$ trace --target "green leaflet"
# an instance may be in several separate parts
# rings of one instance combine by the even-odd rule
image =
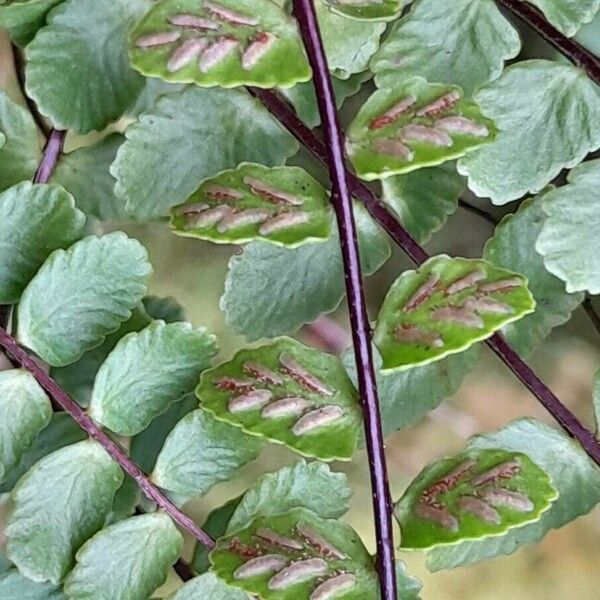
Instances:
[[[0,28],[7,29],[13,41],[20,46],[24,46],[28,44],[35,35],[38,30],[45,24],[45,17],[48,11],[64,0],[15,0],[4,3],[0,3]]]
[[[265,475],[246,491],[231,517],[227,526],[227,534],[246,527],[256,518],[260,516],[267,517],[287,512],[296,508],[305,508],[326,519],[337,519],[347,512],[349,499],[352,494],[345,474],[331,471],[328,465],[316,461],[309,463],[301,459],[295,464]]]
[[[549,216],[543,225],[535,246],[536,250],[542,255],[544,264],[547,270],[566,283],[566,292],[577,292],[586,290],[593,294],[600,294],[600,259],[598,239],[598,228],[600,224],[600,198],[597,193],[600,182],[600,160],[594,160],[578,166],[569,173],[568,178],[569,184],[549,192],[542,198],[542,209]]]
[[[168,323],[181,322],[186,320],[184,309],[175,298],[171,296],[165,297],[151,296],[143,298],[143,304],[146,311],[154,320],[162,320]]]
[[[397,558],[396,559],[396,571],[397,589],[397,600],[420,600],[419,594],[423,586],[422,582],[417,578],[408,574],[405,563]]]
[[[557,528],[590,511],[600,500],[600,470],[586,454],[578,443],[539,421],[525,418],[514,421],[498,431],[473,437],[469,443],[468,449],[501,448],[507,451],[525,453],[543,470],[549,474],[553,485],[559,492],[558,498],[540,520],[509,531],[503,536],[465,542],[452,546],[435,549],[429,553],[427,565],[433,571],[470,564],[500,555],[512,554],[523,545],[539,541],[552,529]]]
[[[355,390],[338,358],[310,348],[290,338],[281,338],[272,343],[258,348],[240,350],[232,360],[203,373],[196,394],[200,400],[200,405],[221,420],[241,428],[247,433],[283,444],[302,455],[327,460],[349,460],[355,449],[361,425],[361,415]]]
[[[74,196],[77,206],[85,213],[100,220],[123,220],[127,218],[123,201],[116,198],[114,192],[115,180],[111,175],[109,169],[124,138],[121,134],[114,133],[108,135],[97,142],[81,148],[62,156],[54,173],[52,181],[59,183],[69,191]]]
[[[85,351],[100,345],[108,334],[117,330],[120,324],[131,317],[131,311],[146,293],[146,282],[151,271],[145,248],[119,231],[99,237],[88,237],[76,243],[67,250],[57,250],[51,254],[24,291],[19,307],[18,337],[21,342],[34,351],[46,362],[52,366],[64,366],[79,359]]]
[[[87,133],[93,130],[100,130],[123,114],[143,87],[143,78],[131,68],[126,51],[126,37],[131,27],[150,5],[149,0],[67,0],[49,14],[48,25],[41,29],[27,48],[26,88],[29,96],[34,99],[41,113],[49,118],[55,128],[71,130],[78,133]]]
[[[55,249],[66,248],[82,237],[85,224],[85,215],[75,208],[73,197],[59,186],[23,182],[8,189],[0,195],[0,303],[16,303],[27,285],[48,257]]]
[[[346,600],[376,600],[378,587],[373,562],[359,537],[350,526],[336,520],[326,520],[305,509],[294,509],[284,514],[267,517],[259,517],[245,528],[217,541],[217,546],[210,554],[213,571],[227,583],[268,600],[305,600],[328,597],[321,596],[323,588],[332,587]]]
[[[600,13],[598,13],[594,19],[589,23],[582,27],[575,38],[575,40],[595,54],[600,56]]]
[[[462,91],[458,87],[439,84],[431,84],[421,77],[413,77],[378,90],[363,105],[349,129],[346,144],[347,152],[359,176],[367,181],[409,172],[424,167],[437,165],[462,156],[493,140],[497,133],[492,121],[484,118],[476,105],[464,99]]]
[[[0,132],[4,138],[4,145],[0,144],[0,192],[24,180],[30,179],[36,170],[41,154],[40,136],[34,121],[29,112],[24,108],[12,102],[6,93],[0,90]],[[0,11],[4,8],[0,6]]]
[[[22,575],[15,569],[11,569],[0,576],[0,597],[3,600],[66,600],[62,592],[53,585],[48,583],[38,583],[28,579]]]
[[[433,0],[416,0],[407,15],[398,21],[371,62],[371,69],[375,74],[378,87],[384,87],[397,81],[399,77],[409,74],[424,76],[427,80],[460,86],[469,97],[479,86],[497,78],[502,71],[505,61],[518,55],[521,47],[518,33],[500,12],[493,0],[455,0],[449,4]]]
[[[57,585],[72,567],[75,553],[82,543],[102,527],[111,508],[114,495],[124,479],[120,468],[97,442],[90,440],[71,445],[56,451],[38,461],[19,482],[13,491],[12,499],[14,504],[6,530],[8,556],[22,574],[36,581],[48,581]]]
[[[432,234],[440,230],[446,222],[448,216],[454,213],[458,207],[459,196],[466,190],[466,183],[463,177],[457,173],[455,163],[446,163],[435,167],[421,169],[399,176],[388,177],[382,181],[383,200],[394,209],[404,227],[421,243],[427,242]]]
[[[525,0],[538,7],[552,24],[563,33],[569,37],[574,36],[582,24],[590,22],[594,17],[600,8],[600,0]]]
[[[429,464],[410,485],[396,506],[395,515],[402,530],[401,543],[402,548],[424,549],[443,545],[460,543],[465,540],[503,535],[506,531],[540,519],[542,513],[548,510],[558,495],[557,490],[552,486],[549,476],[525,455],[498,449],[491,450],[471,450],[450,458],[442,459]]]
[[[86,542],[77,553],[77,564],[65,582],[65,592],[68,597],[80,600],[146,600],[166,579],[169,567],[178,559],[183,543],[183,538],[167,514],[162,511],[130,518],[103,529]]]
[[[494,120],[500,132],[494,143],[482,148],[459,161],[459,172],[469,177],[469,187],[478,197],[491,197],[493,204],[503,205],[528,193],[540,191],[565,168],[570,168],[580,163],[588,153],[600,147],[600,121],[596,118],[600,111],[600,91],[581,69],[569,65],[543,60],[528,60],[516,64],[506,69],[502,76],[479,91],[475,97],[485,115]]]
[[[535,251],[536,240],[544,224],[545,216],[542,210],[545,195],[522,203],[516,213],[505,217],[497,227],[492,238],[487,242],[484,252],[484,258],[496,266],[520,273],[528,278],[528,287],[536,301],[535,311],[517,322],[507,325],[503,332],[510,344],[522,355],[528,355],[549,334],[552,329],[568,321],[572,313],[583,300],[583,294],[567,294],[563,282],[545,269],[541,256]],[[581,236],[581,226],[577,232]]]
[[[338,231],[334,229],[333,235],[324,243],[309,244],[296,249],[279,248],[273,245],[261,243],[248,244],[241,255],[235,255],[230,259],[224,294],[221,300],[221,308],[225,312],[227,321],[234,331],[243,335],[250,341],[292,332],[306,323],[314,321],[320,314],[334,311],[343,299],[345,291],[342,260],[340,252]],[[355,204],[354,208],[363,272],[368,275],[376,272],[389,257],[391,251],[387,239],[361,205]]]
[[[223,172],[207,180],[182,204],[171,210],[171,228],[177,235],[208,240],[216,243],[241,244],[256,240],[267,241],[281,246],[294,247],[314,241],[327,239],[330,234],[332,218],[328,193],[318,182],[303,169],[298,167],[282,167],[268,168],[257,164],[243,163],[235,169]]]
[[[173,594],[169,596],[169,600],[198,600],[202,599],[211,600],[247,600],[248,596],[242,591],[229,586],[210,572],[189,581]]]
[[[278,86],[287,87],[310,79],[311,73],[295,23],[276,3],[264,0],[160,0],[131,34],[130,54],[133,66],[143,74],[175,82],[192,82],[205,87],[219,86],[227,88],[245,85],[252,85],[266,88]]]
[[[298,144],[274,119],[258,101],[241,90],[204,89],[192,87],[178,93],[170,94],[159,99],[155,107],[126,130],[125,139],[110,170],[117,181],[115,189],[118,198],[126,200],[126,213],[138,220],[148,220],[164,216],[171,207],[182,202],[199,187],[202,180],[228,168],[234,168],[243,161],[252,161],[271,166],[282,163],[297,151]]]
[[[406,271],[396,280],[388,292],[380,310],[373,340],[383,357],[383,372],[425,364],[466,349],[474,343],[487,338],[503,326],[519,319],[535,310],[535,302],[527,287],[527,280],[523,277],[506,270],[495,267],[483,260],[456,258],[440,255],[429,260],[416,270]]]
[[[397,17],[404,5],[404,0],[323,0],[326,6],[331,10],[343,16],[363,21],[388,21],[393,20]]]
[[[21,369],[13,369],[0,372],[0,483],[4,483],[11,471],[17,466],[35,438],[49,423],[52,415],[52,406],[44,391],[29,372]]]
[[[204,329],[194,330],[190,323],[166,324],[162,321],[156,321],[139,332],[130,333],[120,340],[100,368],[96,376],[88,414],[98,423],[121,435],[132,436],[146,428],[154,418],[165,412],[171,403],[192,391],[202,370],[208,367],[217,350],[215,337]]]
[[[212,415],[198,409],[184,416],[167,437],[163,446],[156,460],[156,464],[151,478],[155,484],[180,496],[186,498],[203,495],[215,484],[231,477],[236,470],[256,457],[263,445],[263,441],[246,435],[237,428],[217,420]]]

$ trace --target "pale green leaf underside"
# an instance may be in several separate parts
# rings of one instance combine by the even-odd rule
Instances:
[[[177,235],[208,240],[216,243],[241,244],[256,240],[265,241],[284,246],[294,247],[313,241],[326,239],[330,234],[332,218],[327,191],[303,169],[298,167],[279,167],[269,168],[257,164],[243,163],[233,170],[224,171],[215,177],[207,179],[184,203],[171,210],[171,228]]]
[[[337,596],[346,600],[376,600],[378,596],[378,586],[372,559],[356,533],[346,524],[336,520],[326,520],[305,509],[295,509],[281,515],[257,518],[246,528],[235,532],[229,537],[219,539],[216,548],[210,555],[213,571],[226,582],[266,600],[308,600],[325,581],[330,581],[340,573],[345,573],[348,580],[343,594],[339,591]],[[277,557],[266,572],[255,574],[256,560],[243,556],[239,549],[249,547],[256,551],[258,556]],[[268,541],[274,536],[283,536],[290,547]],[[298,567],[305,572],[303,577],[293,576]],[[304,570],[298,563],[310,559]]]
[[[562,281],[547,271],[540,256],[535,249],[536,240],[543,226],[545,218],[542,208],[544,196],[522,202],[517,212],[504,218],[496,228],[494,235],[487,243],[484,250],[484,258],[496,266],[520,273],[528,278],[528,287],[536,302],[535,311],[517,322],[508,325],[504,328],[503,333],[511,345],[523,356],[530,354],[534,349],[554,328],[568,321],[572,313],[583,300],[583,294],[568,294]]]
[[[566,283],[567,292],[588,291],[592,294],[600,294],[600,239],[598,235],[600,224],[600,160],[594,160],[578,166],[570,172],[568,178],[569,184],[549,192],[542,198],[542,207],[547,216],[536,243],[536,250],[542,255],[545,268]]]
[[[449,216],[455,212],[458,207],[459,196],[466,190],[466,183],[463,177],[456,172],[456,163],[445,163],[445,164],[415,171],[399,176],[388,177],[382,181],[383,199],[397,213],[402,224],[421,244],[428,241],[432,234],[440,230]]]
[[[182,202],[194,192],[203,180],[244,161],[256,162],[270,166],[281,164],[298,150],[297,142],[283,129],[257,100],[240,90],[203,89],[192,86],[179,93],[171,94],[160,99],[152,110],[142,115],[139,120],[126,130],[126,141],[121,145],[110,171],[117,180],[115,190],[117,197],[126,200],[126,213],[138,220],[148,220],[164,216],[171,207]]]
[[[383,372],[425,364],[466,349],[474,343],[490,337],[493,333],[505,325],[521,318],[534,310],[535,302],[527,287],[526,278],[509,271],[498,268],[483,260],[456,258],[440,255],[429,260],[416,270],[404,272],[394,283],[388,292],[379,313],[377,325],[374,334],[374,342],[383,357]]]
[[[417,578],[408,574],[405,563],[397,558],[396,559],[396,571],[397,589],[397,600],[422,600],[419,594],[423,586],[422,582]]]
[[[198,409],[184,416],[167,437],[156,461],[156,465],[152,474],[152,481],[159,486],[184,497],[203,496],[212,486],[221,481],[229,479],[237,469],[255,458],[263,445],[262,441],[245,434],[237,428],[217,420],[211,415],[202,410]]]
[[[295,249],[280,248],[271,244],[253,243],[247,246],[242,254],[234,256],[230,259],[224,294],[221,299],[221,306],[230,327],[251,341],[266,337],[271,337],[295,331],[304,324],[313,321],[321,314],[335,310],[343,298],[345,291],[342,260],[339,247],[339,236],[336,227],[331,237],[324,243],[309,244]],[[390,256],[390,247],[386,238],[361,205],[354,205],[363,273],[368,275],[377,271]]]
[[[575,40],[595,54],[600,56],[600,14],[599,12],[592,21],[582,27],[575,38]]]
[[[362,21],[389,21],[395,19],[400,12],[404,4],[404,0],[322,0],[331,10],[343,16]]]
[[[490,197],[493,203],[501,205],[521,197],[530,192],[537,193],[558,175],[563,168],[570,168],[580,163],[588,153],[600,147],[600,91],[582,70],[570,65],[543,60],[527,60],[508,67],[501,77],[478,92],[476,98],[485,116],[494,120],[500,132],[494,143],[482,148],[459,161],[459,172],[469,177],[469,187],[478,197]]]
[[[423,549],[459,543],[465,540],[503,535],[506,531],[540,519],[541,514],[549,508],[558,495],[550,480],[549,476],[525,455],[499,449],[489,450],[469,450],[451,458],[442,459],[427,465],[410,485],[396,506],[395,513],[402,531],[401,544],[402,548]]]
[[[95,380],[89,411],[90,416],[98,423],[121,435],[132,436],[146,428],[154,418],[165,412],[171,403],[193,390],[201,371],[209,366],[211,359],[217,352],[215,337],[204,329],[194,330],[190,323],[178,323],[166,324],[162,321],[156,321],[142,331],[131,333],[122,338],[100,368]]]
[[[72,567],[75,553],[86,540],[102,527],[111,508],[114,495],[124,479],[122,471],[101,446],[94,441],[83,441],[56,451],[37,462],[19,482],[12,495],[14,505],[6,529],[8,556],[22,574],[36,581],[49,581],[57,585]]]
[[[17,302],[26,286],[52,251],[70,246],[82,236],[86,220],[85,215],[75,208],[73,197],[59,186],[23,182],[10,188],[0,195],[0,303],[13,303]]]
[[[518,33],[500,12],[493,0],[455,0],[449,4],[433,0],[416,0],[407,16],[399,20],[371,62],[371,69],[375,73],[377,86],[382,87],[407,74],[421,75],[430,81],[459,85],[469,96],[481,85],[498,77],[502,71],[505,61],[518,55],[521,45]]]
[[[41,113],[49,118],[56,129],[69,129],[78,133],[87,133],[93,130],[100,130],[122,115],[143,87],[143,78],[131,68],[126,49],[127,33],[151,3],[147,0],[114,0],[110,2],[100,2],[96,0],[67,0],[49,14],[47,26],[41,29],[27,48],[26,86],[28,95],[35,101]]]
[[[349,460],[354,452],[361,425],[361,418],[356,391],[338,358],[312,349],[290,338],[281,338],[271,344],[238,352],[231,361],[204,372],[196,392],[202,408],[208,410],[221,420],[241,428],[246,432],[285,445],[305,456],[328,460]]]
[[[28,579],[22,575],[15,569],[11,569],[0,576],[0,597],[3,600],[65,600],[64,594],[53,585],[48,583],[39,583]]]
[[[277,86],[287,87],[310,79],[311,73],[295,23],[276,3],[266,0],[164,0],[157,3],[131,34],[130,53],[133,66],[143,74],[175,82],[190,82],[207,87],[218,86],[226,88],[247,85],[270,88]]]
[[[420,77],[411,77],[378,90],[368,99],[349,128],[346,146],[349,157],[361,179],[372,180],[409,172],[424,167],[438,165],[450,160],[458,158],[493,140],[497,132],[491,120],[485,119],[476,105],[464,99],[464,94],[459,88],[440,84],[432,84]]]
[[[546,17],[556,28],[569,37],[574,36],[581,26],[583,24],[590,22],[594,18],[600,7],[600,0],[527,0],[527,2],[536,6],[543,12]]]
[[[86,542],[77,553],[77,564],[65,582],[65,592],[69,598],[76,598],[80,600],[145,600],[166,580],[169,568],[178,559],[183,543],[183,538],[167,514],[162,511],[130,518],[108,527],[99,532]]]
[[[52,413],[52,407],[48,398],[43,390],[29,372],[19,369],[0,371],[0,483],[4,482],[10,473],[17,465],[37,435],[49,424]]]
[[[189,581],[173,594],[168,597],[169,600],[198,600],[202,599],[211,600],[247,600],[247,594],[240,590],[229,586],[224,582],[211,573],[207,573]]]
[[[543,470],[549,474],[553,485],[559,492],[558,498],[540,520],[510,531],[502,536],[466,542],[453,546],[436,549],[429,553],[428,566],[432,571],[470,564],[500,555],[510,554],[525,544],[538,542],[552,529],[560,527],[576,518],[589,512],[600,500],[600,471],[577,442],[546,425],[533,419],[519,419],[498,431],[474,437],[469,444],[469,448],[502,448],[507,451],[525,453]]]
[[[18,337],[21,342],[34,351],[46,362],[52,366],[64,366],[77,360],[85,351],[100,345],[108,334],[117,330],[120,324],[131,317],[131,311],[146,293],[146,282],[151,272],[146,250],[140,243],[120,232],[116,232],[99,237],[88,237],[76,243],[67,250],[57,250],[51,254],[24,291],[19,307]]]
[[[235,509],[227,526],[228,533],[247,527],[251,521],[260,516],[270,516],[283,513],[296,508],[305,508],[326,519],[340,518],[348,509],[348,502],[352,493],[345,474],[331,471],[328,465],[316,461],[309,463],[302,460],[293,465],[285,467],[276,472],[267,474],[262,477],[248,489]]]

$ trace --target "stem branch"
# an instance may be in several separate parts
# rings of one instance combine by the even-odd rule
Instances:
[[[46,144],[43,150],[42,157],[33,180],[34,183],[47,183],[50,179],[55,170],[63,150],[66,135],[66,131],[52,129],[47,139]]]

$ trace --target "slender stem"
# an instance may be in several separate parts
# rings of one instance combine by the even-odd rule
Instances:
[[[191,518],[187,516],[168,499],[149,479],[142,471],[129,457],[122,448],[100,429],[79,405],[32,359],[4,329],[0,327],[0,346],[15,359],[20,366],[28,370],[49,394],[76,422],[89,436],[97,441],[120,466],[124,472],[131,476],[145,495],[171,516],[173,520],[190,533],[208,549],[213,549],[214,541]]]
[[[600,316],[593,305],[592,301],[590,296],[586,296],[586,297],[582,305],[597,332],[600,333]]]
[[[568,38],[547,22],[542,13],[535,7],[520,0],[495,0],[515,15],[539,34],[544,39],[577,66],[584,70],[593,81],[600,85],[600,58],[573,40]]]
[[[357,365],[359,389],[366,432],[366,445],[369,458],[377,543],[377,564],[383,600],[397,600],[391,499],[388,481],[377,389],[371,343],[371,333],[364,294],[356,228],[344,160],[342,132],[339,126],[332,83],[329,73],[313,0],[293,0],[294,11],[314,75],[314,85],[326,143],[326,154],[332,185],[332,203],[337,217],[355,354]]]
[[[66,131],[52,129],[50,133],[43,151],[41,160],[33,180],[34,183],[47,183],[50,179],[57,165],[63,151],[66,134]]]

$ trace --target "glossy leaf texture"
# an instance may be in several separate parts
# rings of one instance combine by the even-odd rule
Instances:
[[[182,202],[195,191],[203,180],[229,168],[234,168],[243,161],[256,162],[269,166],[281,164],[298,150],[297,143],[274,119],[259,102],[241,90],[204,89],[192,87],[159,99],[154,108],[140,116],[139,120],[125,131],[126,140],[119,149],[116,159],[110,170],[117,181],[115,188],[116,196],[125,201],[127,213],[134,219],[144,221],[158,218],[168,213],[171,207]]]
[[[0,371],[0,483],[4,483],[12,469],[16,467],[38,434],[49,424],[52,413],[51,403],[43,390],[28,371],[18,369]]]
[[[436,461],[427,466],[409,487],[396,505],[395,514],[401,526],[401,547],[406,548],[427,548],[490,536],[502,535],[508,530],[539,519],[541,514],[549,508],[558,495],[548,475],[525,455],[498,449],[468,451],[451,458]]]
[[[318,0],[323,2],[330,10],[343,16],[363,21],[387,21],[394,20],[400,13],[405,3],[404,0]]]
[[[218,540],[216,549],[211,552],[210,557],[213,571],[226,582],[267,600],[320,600],[335,597],[331,590],[337,591],[337,596],[346,600],[376,600],[378,596],[378,585],[372,559],[356,533],[346,524],[336,520],[326,520],[305,509],[295,509],[281,515],[257,518],[246,528]]]
[[[56,451],[37,462],[19,482],[12,494],[13,507],[6,530],[8,556],[22,574],[36,581],[50,581],[56,586],[72,567],[75,553],[86,540],[103,526],[111,508],[114,495],[123,480],[123,473],[102,447],[94,441],[83,441]]]
[[[383,372],[426,364],[467,348],[476,342],[487,338],[500,328],[534,311],[535,302],[527,287],[527,281],[524,277],[503,269],[498,268],[482,260],[456,258],[440,255],[429,260],[416,270],[406,271],[391,286],[380,310],[374,336],[374,342],[383,357]]]
[[[348,131],[346,146],[349,157],[360,177],[367,180],[372,180],[410,172],[423,167],[434,166],[460,157],[493,140],[497,134],[493,122],[483,117],[478,107],[464,98],[464,93],[457,87],[439,84],[432,84],[420,77],[411,77],[378,90],[363,105]]]
[[[528,278],[528,287],[536,301],[535,311],[522,319],[506,326],[502,332],[510,344],[523,356],[531,354],[534,349],[554,328],[567,322],[570,318],[572,313],[583,301],[583,294],[568,294],[562,281],[546,270],[541,256],[535,250],[536,240],[544,225],[545,215],[542,209],[545,195],[541,195],[537,198],[524,201],[515,214],[506,216],[496,228],[493,236],[487,243],[484,250],[484,258],[496,266],[520,273]]]
[[[525,0],[540,9],[551,23],[560,31],[569,37],[574,36],[582,25],[591,21],[597,13],[600,8],[600,0]]]
[[[168,600],[198,600],[202,598],[213,600],[247,600],[248,596],[241,590],[233,588],[211,573],[206,573],[187,582],[173,594],[168,597]]]
[[[410,74],[423,76],[430,81],[459,85],[469,97],[479,86],[499,77],[506,61],[519,55],[521,45],[518,33],[501,13],[493,0],[455,0],[449,4],[431,0],[415,0],[409,13],[398,21],[371,62],[371,68],[376,76],[376,83],[380,87],[395,83],[399,78]]]
[[[151,10],[131,34],[130,52],[133,66],[143,74],[175,82],[191,82],[205,87],[220,86],[226,88],[247,85],[262,87],[288,87],[310,79],[311,73],[295,23],[276,3],[266,0],[160,0]]]
[[[104,600],[140,600],[148,598],[166,580],[169,568],[178,559],[183,543],[183,538],[167,514],[160,512],[136,516],[107,527],[88,540],[77,553],[77,563],[65,582],[65,592],[69,598]]]
[[[64,594],[52,584],[35,582],[26,578],[15,569],[11,569],[0,575],[0,597],[4,600],[66,600]]]
[[[350,460],[356,445],[361,423],[357,394],[340,361],[335,357],[305,346],[290,338],[281,338],[271,344],[238,352],[232,360],[203,373],[196,393],[200,400],[201,407],[213,413],[217,418],[242,428],[245,432],[286,445],[302,455],[327,460]]]
[[[146,293],[146,282],[151,272],[145,248],[119,231],[99,237],[84,238],[66,250],[57,250],[51,254],[24,291],[19,307],[18,337],[21,342],[34,351],[46,362],[52,366],[64,366],[77,360],[84,352],[101,344],[107,335],[117,330],[120,324],[131,317],[131,311]]]
[[[547,216],[536,243],[536,250],[542,255],[545,268],[566,283],[567,292],[588,291],[592,294],[600,294],[600,245],[598,235],[600,223],[600,199],[598,192],[600,181],[600,160],[594,160],[578,166],[569,173],[567,185],[548,192],[542,199],[542,207]]]
[[[149,0],[67,0],[52,11],[48,17],[48,24],[38,32],[34,39],[27,47],[26,89],[29,96],[34,99],[41,113],[48,118],[56,129],[68,129],[82,134],[101,129],[121,116],[143,88],[143,78],[132,69],[126,52],[127,36],[130,29],[150,5]]]
[[[600,121],[596,118],[600,111],[600,90],[583,71],[573,66],[544,60],[527,60],[508,67],[500,78],[480,90],[475,97],[484,115],[495,122],[500,132],[495,142],[459,160],[459,172],[469,177],[469,187],[478,197],[490,197],[494,204],[501,205],[520,198],[530,192],[537,193],[555,178],[563,168],[571,168],[580,163],[588,153],[600,147]]]
[[[221,299],[221,307],[231,328],[251,341],[266,337],[271,337],[295,331],[303,324],[314,321],[320,314],[334,311],[343,299],[345,291],[342,259],[339,246],[339,238],[337,227],[327,242],[308,244],[297,249],[280,248],[271,244],[259,243],[248,244],[241,255],[235,255],[230,259],[224,294]],[[390,246],[385,236],[361,205],[356,204],[354,208],[363,273],[370,275],[377,271],[390,256]]]
[[[27,285],[47,258],[54,250],[67,248],[82,237],[86,219],[84,214],[75,207],[73,197],[58,185],[31,184],[23,181],[0,194],[0,303],[16,303]]]
[[[330,236],[332,215],[327,191],[303,169],[296,167],[278,167],[270,168],[256,164],[244,163],[233,170],[225,171],[203,182],[199,189],[182,204],[171,210],[171,228],[178,235],[203,239],[218,243],[241,244],[256,240],[261,240],[284,246],[294,247],[313,241],[326,239]]]
[[[166,324],[162,321],[156,321],[139,333],[133,332],[122,338],[100,368],[96,377],[88,414],[98,423],[121,435],[132,436],[146,428],[155,417],[165,412],[171,403],[193,390],[201,371],[208,367],[217,350],[215,337],[204,329],[194,330],[190,323],[178,323]]]

